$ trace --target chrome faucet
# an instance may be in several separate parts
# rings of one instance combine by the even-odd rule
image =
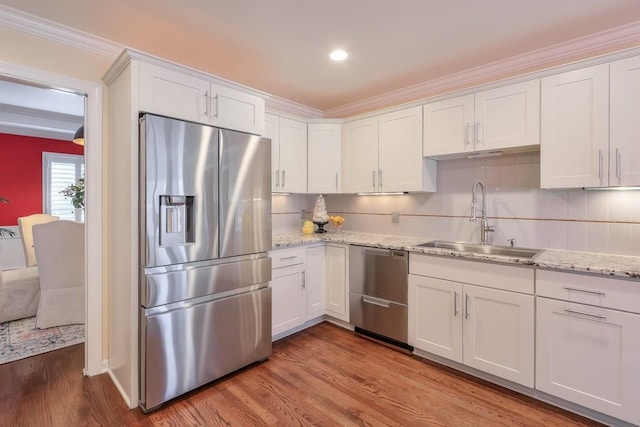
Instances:
[[[476,190],[479,185],[482,190],[482,201],[481,216],[480,239],[480,244],[486,245],[489,244],[487,240],[487,233],[495,231],[494,227],[488,225],[486,213],[486,193],[485,186],[482,181],[475,181],[472,188],[472,201],[470,222],[477,222],[477,218],[476,205],[477,201],[476,196]]]

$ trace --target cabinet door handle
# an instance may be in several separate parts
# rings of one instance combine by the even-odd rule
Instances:
[[[335,189],[338,190],[338,172],[336,172],[335,175]]]
[[[376,184],[376,172],[374,169],[372,172],[372,183],[373,189],[375,192]]]
[[[603,175],[603,154],[602,150],[598,150],[598,158],[599,176],[600,182],[602,185]]]
[[[293,260],[297,258],[297,256],[289,256],[287,257],[282,257],[281,256],[280,261]]]
[[[606,293],[599,291],[594,291],[576,288],[568,287],[564,287],[565,290],[570,291],[580,292],[583,293],[596,295],[601,296],[606,296]]]
[[[276,189],[279,188],[279,178],[280,170],[278,170],[280,169],[276,170],[275,174],[276,182]]]
[[[584,316],[597,319],[600,320],[606,320],[606,316],[599,315],[587,313],[582,312],[569,309],[564,309],[565,312],[570,315],[577,315]]]
[[[282,171],[282,187],[284,190],[285,184],[285,176],[286,178],[285,172],[287,171],[283,170]]]
[[[378,177],[379,185],[379,189],[382,190],[383,182],[382,170],[380,168],[379,171],[379,179]]]
[[[471,125],[467,122],[464,128],[464,145],[467,146],[471,143],[470,138],[470,129]]]
[[[205,108],[204,115],[208,117],[209,115],[209,92],[207,91],[206,90],[204,95],[205,101]]]
[[[468,319],[469,317],[469,298],[468,294],[465,294],[465,319]]]
[[[480,137],[480,123],[478,120],[475,124],[475,137],[474,148],[478,146],[480,143],[481,142]]]
[[[617,147],[616,150],[616,176],[620,182],[621,176],[621,154],[619,149]]]
[[[454,317],[457,317],[458,313],[457,304],[458,295],[457,292],[454,292]]]
[[[305,289],[306,287],[306,278],[304,270],[301,274],[302,274],[302,289]]]
[[[215,114],[213,117],[215,118],[219,118],[219,94],[216,94],[215,98],[214,96],[215,102],[215,107],[216,109]]]
[[[367,296],[362,296],[362,302],[370,304],[380,306],[385,308],[389,308],[390,307],[390,303],[389,301],[373,297]]]

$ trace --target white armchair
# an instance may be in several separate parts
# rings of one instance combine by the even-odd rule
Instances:
[[[85,289],[85,265],[84,224],[72,221],[61,220],[33,226],[34,249],[38,264],[40,280],[40,299],[36,321],[36,327],[43,328],[68,324],[84,323],[85,319],[84,301]]]
[[[0,323],[16,320],[36,315],[39,301],[40,288],[37,267],[27,267],[0,271]]]
[[[38,224],[51,222],[59,219],[59,217],[46,214],[33,214],[28,216],[18,218],[18,223],[20,234],[22,240],[25,257],[25,266],[30,267],[36,265],[37,262],[33,246],[33,238],[32,229],[33,225]]]

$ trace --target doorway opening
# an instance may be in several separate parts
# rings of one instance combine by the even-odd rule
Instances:
[[[84,126],[87,144],[84,149],[85,173],[87,194],[84,207],[86,215],[85,222],[84,253],[86,261],[84,270],[85,350],[85,361],[83,373],[87,375],[96,375],[106,370],[103,352],[102,315],[102,291],[102,191],[102,83],[89,82],[17,65],[0,63],[0,81],[22,85],[25,88],[35,88],[80,97],[83,101],[83,113],[78,126]],[[72,145],[73,135],[59,139]],[[0,122],[4,122],[7,116],[0,110],[3,118]],[[77,129],[74,124],[70,129],[74,134]],[[56,128],[52,125],[46,125],[41,128]],[[58,114],[57,119],[65,118]],[[2,186],[0,181],[0,194],[2,191]]]

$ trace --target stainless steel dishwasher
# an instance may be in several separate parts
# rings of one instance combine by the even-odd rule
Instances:
[[[374,248],[355,245],[351,245],[349,255],[350,317],[350,323],[354,325],[357,332],[372,336],[392,343],[407,348],[408,334],[407,296],[408,292],[408,252],[404,251]]]

